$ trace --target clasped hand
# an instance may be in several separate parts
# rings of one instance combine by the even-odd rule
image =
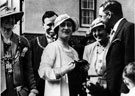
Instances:
[[[31,92],[31,94],[30,92],[28,96],[36,96],[36,94]]]
[[[61,72],[65,74],[66,73],[67,73],[75,68],[75,63],[73,62],[70,63],[62,66],[61,71]]]

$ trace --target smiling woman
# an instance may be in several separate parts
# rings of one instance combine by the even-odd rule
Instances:
[[[48,44],[46,48],[45,48],[43,52],[39,69],[39,73],[40,77],[46,80],[45,83],[45,96],[78,96],[79,92],[77,86],[80,86],[75,83],[77,82],[73,83],[72,87],[68,86],[73,82],[71,82],[73,78],[69,78],[69,74],[72,70],[73,73],[75,69],[75,62],[73,61],[78,61],[78,55],[76,51],[69,45],[69,39],[76,28],[72,28],[77,26],[75,22],[70,16],[66,14],[62,14],[57,17],[54,22],[54,29],[56,33],[56,30],[58,34],[58,38],[57,40],[53,42]],[[71,73],[70,75],[72,75]]]
[[[90,44],[86,46],[84,50],[83,59],[88,61],[89,62],[88,79],[84,85],[84,87],[88,90],[88,94],[90,94],[92,96],[106,96],[107,93],[106,92],[107,85],[106,80],[104,77],[106,69],[106,54],[108,50],[110,44],[109,41],[108,33],[105,25],[99,18],[96,18],[92,23],[90,27],[90,30],[96,40],[95,42]]]

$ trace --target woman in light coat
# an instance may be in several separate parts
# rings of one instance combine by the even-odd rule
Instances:
[[[54,31],[57,32],[58,32],[58,39],[54,42],[50,44],[48,44],[46,48],[45,48],[43,52],[39,69],[39,74],[41,78],[45,79],[45,91],[44,96],[70,96],[69,89],[68,75],[67,74],[75,68],[75,65],[74,60],[78,60],[78,55],[76,51],[68,44],[68,42],[73,32],[76,31],[76,27],[77,27],[76,23],[71,17],[66,14],[64,14],[57,17],[54,23]]]

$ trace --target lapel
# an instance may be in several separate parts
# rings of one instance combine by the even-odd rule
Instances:
[[[109,54],[113,43],[117,41],[121,41],[120,38],[117,37],[123,27],[123,25],[126,24],[124,23],[128,21],[124,18],[120,23],[118,26],[118,27],[114,36],[111,42],[110,41],[110,46],[108,50],[107,56],[106,56],[107,58]]]
[[[38,36],[39,43],[41,46],[45,48],[48,43],[47,40],[45,33],[43,36],[39,37]]]
[[[18,43],[19,39],[19,35],[18,37],[17,35],[13,33],[11,37],[12,44],[11,45],[13,57],[16,53],[16,51],[19,41]]]
[[[117,41],[114,39],[118,39],[117,36],[118,34],[121,30],[125,22],[126,22],[128,21],[124,18],[120,23],[118,26],[118,27],[114,36],[112,40],[112,41],[111,45],[114,41]]]
[[[1,61],[0,67],[1,73],[0,72],[1,76],[0,81],[1,81],[1,85],[0,94],[5,91],[7,87],[6,86],[6,81],[5,70],[5,66],[3,60],[2,60]],[[0,38],[0,42],[1,46],[0,47],[1,47],[0,51],[2,52],[0,52],[1,58],[2,59],[3,55],[4,57],[4,47],[1,35]]]

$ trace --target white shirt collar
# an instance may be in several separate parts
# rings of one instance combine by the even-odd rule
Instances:
[[[135,87],[134,87],[130,89],[130,93],[134,93],[133,92],[135,93]]]
[[[120,23],[124,18],[120,18],[122,19],[119,19],[116,23],[113,28],[113,29],[116,33],[116,31]]]

